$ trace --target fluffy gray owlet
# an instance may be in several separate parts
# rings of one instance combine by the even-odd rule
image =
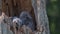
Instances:
[[[28,12],[24,11],[22,11],[21,15],[20,13],[20,18],[22,21],[23,25],[25,25],[32,29],[33,32],[35,29],[35,25],[33,24],[33,20],[31,16]]]

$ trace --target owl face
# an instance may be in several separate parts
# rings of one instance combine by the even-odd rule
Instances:
[[[14,17],[13,19],[13,23],[16,23],[17,27],[22,25],[22,20],[20,18]]]

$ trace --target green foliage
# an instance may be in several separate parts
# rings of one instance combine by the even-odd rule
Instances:
[[[51,34],[60,34],[60,0],[48,0],[47,3],[48,1],[47,6],[47,13],[49,20],[50,30]]]

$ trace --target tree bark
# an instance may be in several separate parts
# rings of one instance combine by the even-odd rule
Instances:
[[[3,0],[3,2],[2,5],[3,7],[2,7],[2,11],[5,12],[8,16],[14,16],[14,14],[18,15],[18,13],[20,13],[21,12],[21,10],[26,10],[30,12],[35,22],[34,15],[35,14],[35,18],[36,18],[36,24],[37,24],[37,32],[35,32],[35,34],[50,34],[50,31],[49,31],[49,21],[48,21],[47,13],[46,13],[46,1],[45,0],[30,0],[29,1],[27,0],[26,1],[24,0],[24,1],[23,0],[14,0],[12,1],[12,0],[6,0],[6,2]],[[2,28],[5,27],[2,25]],[[5,26],[7,27],[6,25]],[[31,2],[31,1],[33,1]],[[31,3],[33,3],[31,4]],[[14,1],[14,2],[13,1]],[[13,3],[12,3],[13,2]],[[23,2],[24,2],[24,3]],[[8,4],[7,4],[8,3]],[[16,6],[17,5],[17,6]],[[33,6],[33,7],[32,6]],[[34,11],[34,12],[33,12]],[[17,13],[16,13],[17,12]],[[28,33],[28,32],[27,32]]]
[[[37,30],[41,32],[41,34],[50,34],[50,30],[49,30],[49,21],[48,21],[47,13],[46,13],[46,0],[32,0],[32,5],[34,7],[35,17],[36,17],[36,21],[37,21]],[[36,1],[37,1],[37,2]],[[37,4],[36,4],[37,3]]]

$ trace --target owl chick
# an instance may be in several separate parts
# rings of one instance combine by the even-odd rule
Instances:
[[[22,13],[20,15],[20,19],[22,20],[22,24],[28,26],[30,28],[31,28],[32,31],[36,30],[35,29],[35,24],[33,24],[33,20],[30,14],[28,13],[30,12],[22,11]]]

